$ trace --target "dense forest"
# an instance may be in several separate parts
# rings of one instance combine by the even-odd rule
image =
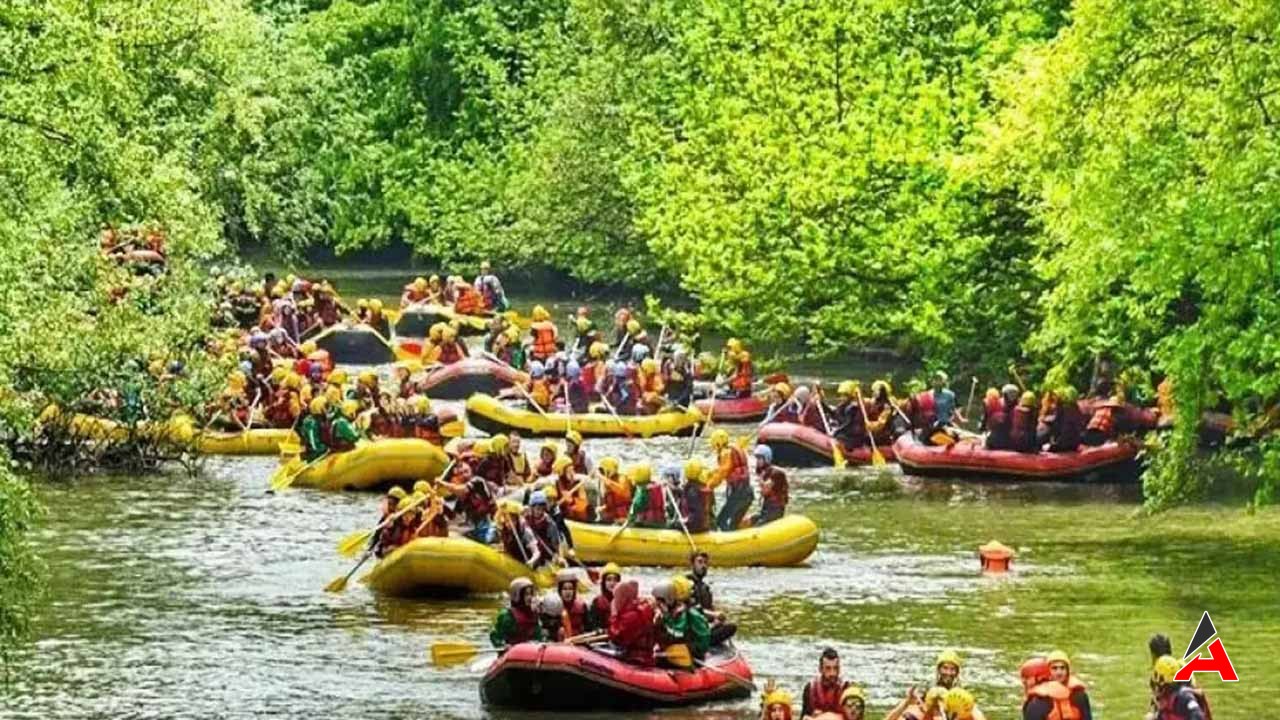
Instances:
[[[206,325],[208,270],[246,243],[265,243],[287,256],[321,244],[344,252],[402,242],[445,266],[491,258],[500,269],[546,267],[586,282],[687,295],[705,325],[821,355],[868,345],[892,347],[933,367],[965,368],[1001,377],[1010,361],[1044,382],[1086,382],[1099,357],[1122,369],[1134,395],[1151,397],[1153,382],[1171,379],[1180,417],[1195,418],[1206,408],[1228,409],[1253,442],[1219,457],[1258,482],[1257,500],[1268,500],[1280,471],[1280,269],[1280,5],[1269,0],[844,0],[702,2],[590,0],[165,0],[54,0],[0,6],[0,324],[0,432],[10,438],[28,433],[42,406],[129,379],[129,360],[183,347],[196,367]],[[0,472],[0,630],[21,629],[26,591],[38,571],[23,535],[37,514],[27,486],[8,470]],[[156,223],[167,229],[171,272],[120,302],[96,254],[102,224]],[[1163,442],[1144,481],[1153,509],[1204,491],[1195,423],[1183,421]],[[180,394],[199,397],[200,371]]]

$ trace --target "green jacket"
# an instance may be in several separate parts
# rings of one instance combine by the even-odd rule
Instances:
[[[682,611],[672,616],[664,617],[663,624],[666,634],[689,644],[692,654],[696,657],[704,657],[710,645],[710,624],[701,610],[695,607],[688,607]]]
[[[509,606],[500,611],[489,634],[490,641],[495,648],[502,648],[515,644],[518,633],[518,624]],[[532,641],[542,641],[546,639],[540,622],[535,621]]]
[[[298,431],[303,443],[304,449],[302,459],[308,462],[314,460],[327,452],[327,446],[323,443],[321,421],[314,414],[306,413],[299,424]]]
[[[352,445],[360,439],[360,434],[350,419],[344,416],[340,416],[333,422],[332,431],[334,440],[346,444]]]

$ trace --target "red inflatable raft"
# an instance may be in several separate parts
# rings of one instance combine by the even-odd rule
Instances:
[[[832,441],[824,432],[808,426],[794,423],[777,422],[767,424],[760,430],[757,443],[768,445],[773,452],[773,462],[778,466],[803,468],[808,467],[828,467],[832,465]],[[870,464],[872,453],[868,445],[843,453],[848,464]],[[895,461],[895,455],[892,443],[876,446],[887,461]]]
[[[448,365],[439,366],[428,372],[422,382],[422,386],[429,397],[433,398],[453,400],[464,400],[475,394],[497,395],[499,391],[525,379],[523,374],[507,366],[483,357],[469,357]]]
[[[894,447],[898,462],[907,474],[929,476],[970,476],[978,478],[999,480],[1102,481],[1125,481],[1136,479],[1138,467],[1136,459],[1139,447],[1131,442],[1110,442],[1098,447],[1083,446],[1075,452],[1052,452],[1024,453],[1006,450],[988,450],[977,440],[966,439],[950,446],[925,446],[909,433],[899,438]]]
[[[1153,408],[1147,408],[1125,403],[1116,414],[1116,431],[1121,434],[1138,433],[1157,429],[1159,422],[1159,412]],[[1087,418],[1091,417],[1096,410],[1100,408],[1108,401],[1104,398],[1087,398],[1079,401],[1078,405],[1083,415]]]
[[[751,668],[732,646],[713,649],[706,659],[706,666],[690,670],[640,667],[617,660],[607,649],[596,649],[564,644],[525,643],[512,647],[489,668],[480,684],[481,700],[489,706],[558,711],[591,710],[640,710],[660,707],[681,706],[750,696],[753,691]]]
[[[769,408],[769,403],[765,400],[755,396],[730,399],[718,398],[714,400],[706,399],[695,401],[694,405],[705,416],[712,414],[713,420],[730,423],[739,422],[757,422],[765,418]],[[714,411],[711,410],[714,402]]]

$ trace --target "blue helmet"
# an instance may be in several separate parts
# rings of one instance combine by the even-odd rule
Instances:
[[[766,463],[772,464],[773,454],[772,450],[768,445],[760,444],[754,448],[753,454],[756,458]]]
[[[246,360],[239,363],[239,368],[245,375],[250,376],[253,374],[253,366],[251,362]]]
[[[683,470],[680,464],[671,463],[662,466],[660,470],[660,477],[669,478],[679,479],[682,475]]]
[[[631,352],[632,360],[635,362],[639,362],[646,358],[649,353],[649,349],[647,345],[636,343],[632,348]]]
[[[530,361],[529,369],[529,373],[532,378],[542,378],[545,373],[545,369],[543,363],[537,360]]]
[[[579,378],[581,374],[581,366],[575,361],[570,360],[565,367],[565,373],[568,378],[573,379]]]
[[[543,506],[547,505],[547,499],[545,493],[541,491],[536,491],[532,493],[529,502],[529,506],[543,505]]]

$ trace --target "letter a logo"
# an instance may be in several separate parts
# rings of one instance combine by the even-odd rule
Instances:
[[[1208,657],[1197,655],[1183,665],[1174,677],[1176,681],[1185,682],[1191,680],[1193,674],[1198,672],[1218,674],[1221,681],[1228,682],[1237,682],[1239,678],[1220,638],[1216,638],[1217,632],[1207,611],[1203,615],[1199,625],[1184,655],[1184,661],[1200,648],[1212,637],[1212,642],[1207,646]]]

